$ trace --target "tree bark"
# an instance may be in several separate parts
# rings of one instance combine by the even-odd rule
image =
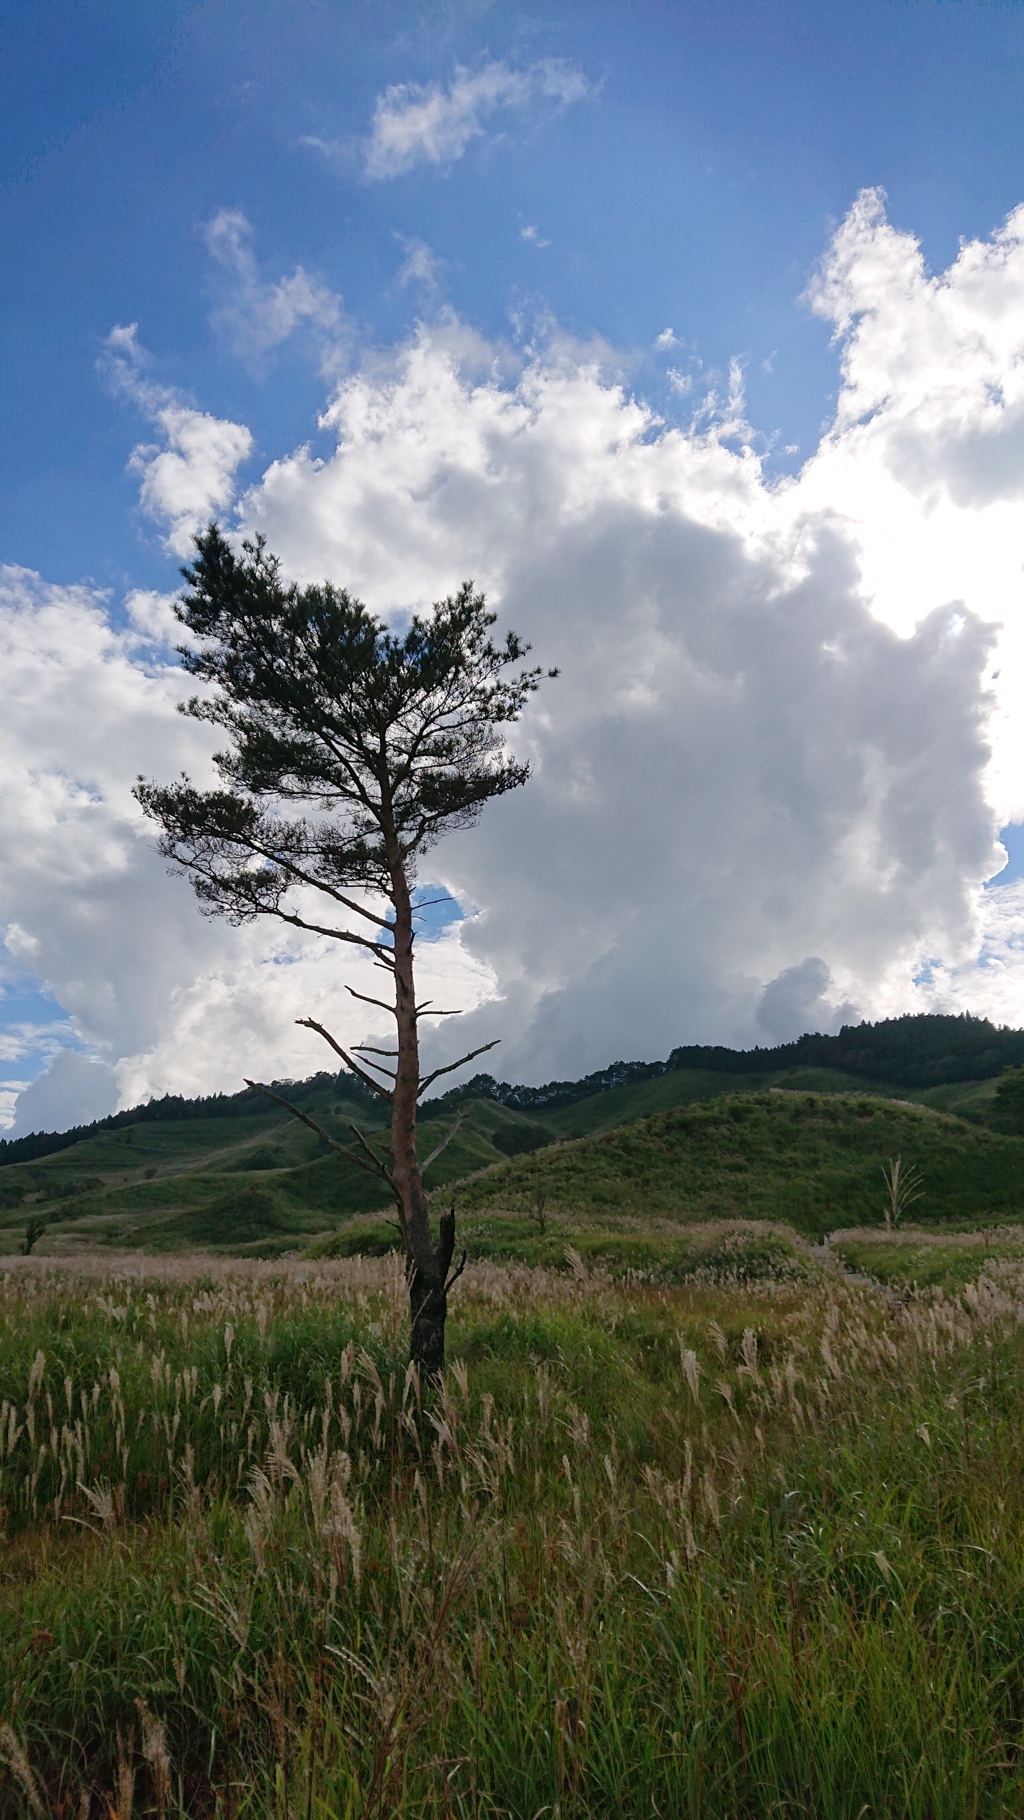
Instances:
[[[411,1311],[410,1358],[418,1364],[422,1376],[435,1376],[443,1371],[445,1363],[445,1328],[447,1316],[447,1297],[445,1286],[454,1250],[455,1228],[454,1212],[449,1211],[441,1215],[439,1243],[434,1252],[429,1277],[414,1264],[410,1271],[410,1307]]]
[[[430,1232],[429,1203],[416,1150],[416,1116],[420,1081],[413,953],[414,936],[412,902],[404,858],[393,830],[385,827],[385,840],[390,849],[391,897],[394,910],[394,971],[397,1048],[391,1127],[392,1176],[400,1197],[400,1213],[410,1297],[410,1356],[425,1377],[439,1374],[445,1365],[446,1284],[454,1250],[455,1226],[454,1212],[443,1215],[436,1247]]]

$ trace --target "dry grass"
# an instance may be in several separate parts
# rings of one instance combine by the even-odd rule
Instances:
[[[73,1815],[476,1816],[814,1816],[905,1815],[927,1820],[1020,1813],[1024,1503],[1020,1471],[1024,1370],[1024,1264],[1008,1257],[959,1293],[898,1296],[823,1272],[803,1283],[623,1285],[571,1254],[566,1270],[475,1263],[461,1283],[447,1382],[428,1397],[403,1360],[405,1289],[394,1259],[275,1264],[194,1259],[20,1263],[0,1283],[0,1492],[9,1536],[0,1635],[0,1812]]]

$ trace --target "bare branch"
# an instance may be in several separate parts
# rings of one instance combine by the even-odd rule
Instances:
[[[323,1037],[353,1072],[390,1104],[392,1097],[391,1093],[372,1077],[345,1051],[322,1025],[311,1019],[300,1019],[295,1022],[301,1026],[310,1028]]]
[[[364,1135],[352,1121],[348,1121],[349,1128],[378,1171],[384,1176],[395,1195],[399,1208],[402,1206],[401,1197],[391,1173],[386,1169],[368,1143]]]
[[[397,1060],[399,1052],[381,1049],[367,1044],[353,1045],[354,1053],[361,1054],[368,1054],[383,1055]]]
[[[369,1068],[373,1068],[379,1073],[385,1075],[393,1080],[397,1078],[397,1072],[388,1068],[383,1064],[372,1060],[368,1058],[365,1065]]]
[[[416,1013],[417,1017],[424,1015],[450,1016],[463,1014],[462,1010],[427,1009],[431,1006],[432,1001],[427,1001],[422,1005],[416,1007]]]
[[[386,917],[375,914],[348,897],[326,880],[312,876],[305,868],[287,855],[282,855],[279,849],[250,839],[246,844],[250,851],[286,872],[300,882],[322,891],[343,906],[381,929],[387,929],[393,927]]]
[[[429,1167],[443,1152],[455,1136],[464,1121],[464,1114],[460,1110],[451,1128],[445,1137],[421,1164],[421,1170],[424,1174]]]
[[[361,916],[381,928],[385,928],[390,926],[386,918],[378,916],[327,885],[328,890],[332,896],[356,914]],[[309,881],[317,884],[319,888],[325,888],[319,885],[319,881]]]
[[[448,1279],[445,1284],[443,1294],[446,1296],[460,1276],[463,1274],[467,1261],[467,1252],[464,1250],[459,1264],[457,1268]]]
[[[395,1005],[389,1005],[384,1001],[380,1001],[358,992],[350,986],[346,985],[345,990],[353,997],[366,1003],[373,1005],[386,1011],[397,1018],[397,1009]]]
[[[435,1080],[446,1073],[456,1070],[477,1056],[488,1051],[499,1044],[501,1039],[494,1039],[493,1041],[481,1046],[453,1063],[435,1070],[419,1082],[418,1096]]]
[[[292,1113],[296,1118],[319,1136],[333,1149],[369,1172],[378,1174],[384,1178],[397,1197],[398,1191],[390,1173],[372,1150],[356,1127],[350,1123],[349,1127],[355,1134],[372,1162],[367,1162],[359,1154],[337,1140],[316,1121],[300,1110],[294,1104],[260,1083],[246,1079],[246,1085],[280,1104]]]

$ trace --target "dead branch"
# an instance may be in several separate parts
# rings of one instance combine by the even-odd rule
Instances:
[[[353,1072],[390,1104],[392,1097],[391,1092],[374,1079],[342,1048],[328,1031],[315,1020],[303,1018],[295,1021],[298,1025],[310,1028],[322,1036]]]
[[[398,1199],[397,1190],[391,1174],[385,1167],[372,1149],[364,1135],[352,1121],[347,1121],[348,1127],[377,1169],[381,1171]]]
[[[460,1110],[451,1128],[443,1140],[439,1143],[422,1164],[421,1168],[423,1172],[443,1153],[456,1134],[464,1120],[464,1115]]]
[[[301,1122],[323,1139],[332,1149],[371,1173],[376,1173],[383,1177],[396,1195],[398,1191],[390,1173],[373,1151],[357,1128],[350,1122],[349,1127],[355,1134],[370,1159],[369,1163],[350,1147],[339,1142],[317,1122],[282,1096],[260,1083],[247,1079],[245,1084],[286,1108]]]
[[[382,1063],[374,1061],[368,1058],[366,1062],[366,1067],[371,1067],[393,1080],[397,1078],[396,1072],[389,1069]]]
[[[454,1284],[463,1273],[467,1262],[467,1253],[464,1249],[459,1265],[445,1283],[443,1292],[446,1297]]]
[[[432,1082],[446,1073],[456,1070],[477,1056],[488,1051],[499,1044],[501,1039],[495,1039],[465,1055],[453,1063],[437,1069],[421,1080],[418,1089],[418,1095],[422,1094]]]
[[[395,1006],[360,993],[350,986],[346,985],[345,989],[352,997],[382,1009],[397,1017],[397,1010]]]

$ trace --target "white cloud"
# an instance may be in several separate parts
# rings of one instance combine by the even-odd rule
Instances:
[[[458,66],[448,84],[399,84],[389,87],[377,100],[364,156],[364,171],[370,179],[393,179],[423,164],[445,167],[461,159],[471,142],[484,134],[486,122],[501,110],[526,110],[548,101],[567,106],[595,92],[581,71],[560,60],[546,59],[520,70],[494,60],[473,71]]]
[[[797,965],[784,969],[765,989],[756,1012],[756,1026],[770,1044],[787,1043],[806,1033],[831,1034],[837,1032],[845,1023],[858,1021],[857,1007],[851,1003],[835,1003],[831,971],[819,957],[809,956]]]
[[[739,367],[688,429],[668,428],[604,373],[595,354],[561,342],[517,358],[446,319],[339,384],[323,420],[337,447],[323,462],[301,449],[274,463],[241,502],[245,526],[265,531],[293,577],[345,581],[379,611],[404,612],[474,576],[562,679],[546,686],[513,738],[536,768],[528,788],[490,807],[478,828],[439,848],[430,871],[481,913],[431,947],[428,961],[473,1010],[436,1050],[503,1035],[498,1071],[521,1079],[580,1072],[621,1055],[657,1055],[683,1040],[761,1041],[848,1014],[965,1006],[1024,1023],[1024,886],[982,887],[998,866],[995,828],[1021,806],[1023,479],[1010,458],[1024,383],[1024,217],[934,278],[869,197],[841,228],[814,293],[843,338],[844,376],[835,426],[797,479],[769,483],[745,419]],[[4,600],[10,654],[0,670],[13,701],[0,748],[13,787],[0,800],[0,907],[15,957],[71,1014],[76,1035],[116,1068],[122,1095],[234,1085],[243,1072],[304,1073],[325,1059],[290,1019],[311,1007],[355,1032],[341,990],[349,963],[322,946],[202,921],[184,882],[166,879],[126,794],[137,769],[162,778],[206,764],[205,731],[172,714],[183,678],[134,632],[112,633],[101,600],[11,572]]]
[[[138,342],[137,324],[115,326],[108,337],[100,367],[113,389],[136,405],[162,433],[164,445],[139,444],[132,452],[128,466],[141,475],[140,502],[147,515],[168,525],[164,546],[174,555],[190,555],[193,535],[210,517],[227,508],[234,498],[236,470],[252,451],[252,433],[244,426],[192,408],[177,392],[146,378],[147,355]]]
[[[876,615],[902,632],[908,630],[928,602],[962,600],[970,610],[1002,625],[996,656],[995,760],[988,785],[1001,822],[1024,817],[1024,728],[1019,697],[1024,670],[1024,538],[1021,513],[1024,470],[1024,206],[1015,209],[991,240],[966,242],[947,272],[930,274],[915,238],[890,227],[879,190],[861,195],[837,234],[810,294],[814,307],[832,323],[843,348],[843,381],[833,428],[801,476],[799,499],[802,509],[842,511],[857,545],[866,589]]]
[[[175,615],[174,606],[178,598],[177,594],[163,594],[153,590],[134,589],[126,596],[125,609],[129,622],[140,644],[174,648],[183,640],[183,630]]]
[[[527,224],[520,230],[520,239],[541,249],[548,248],[551,244],[550,239],[541,237],[538,227],[534,224]]]
[[[869,514],[855,515],[860,478],[847,441],[861,433],[844,391],[836,430],[798,481],[768,485],[744,417],[742,372],[736,363],[688,431],[668,430],[587,360],[564,349],[528,359],[512,383],[495,380],[479,347],[453,332],[422,332],[391,367],[347,379],[323,420],[339,437],[335,457],[315,465],[303,451],[273,465],[242,503],[246,522],[265,531],[293,574],[343,576],[374,604],[399,609],[475,574],[564,676],[538,703],[518,737],[537,763],[533,782],[441,853],[445,878],[486,913],[463,939],[494,968],[505,992],[514,1064],[532,1075],[594,1066],[615,1053],[656,1053],[685,1038],[753,1040],[769,982],[835,978],[804,1007],[823,1018],[856,1001],[869,1013],[938,999],[940,985],[912,986],[920,955],[942,953],[961,984],[992,907],[980,884],[995,866],[989,759],[990,592],[961,573],[966,610],[951,604],[948,576],[902,573],[901,622],[891,630],[866,593],[861,565],[884,542],[894,486],[870,466]],[[876,279],[875,299],[896,351],[887,397],[906,385],[900,333],[907,288]],[[880,222],[840,233],[835,258],[858,232],[862,259],[874,270],[891,231]],[[1019,589],[1020,533],[1001,559],[1005,584]],[[955,350],[944,344],[932,378],[941,395]],[[884,409],[874,397],[871,431],[886,452]],[[844,283],[866,282],[856,256]]]
[[[66,1019],[41,1023],[25,1020],[8,1022],[0,1033],[0,1062],[24,1061],[41,1053],[49,1059],[73,1033]]]
[[[291,275],[270,283],[262,278],[253,245],[253,228],[243,210],[224,208],[215,213],[203,231],[210,255],[230,280],[229,290],[212,314],[213,325],[234,353],[258,372],[264,368],[268,356],[305,324],[315,332],[330,362],[337,358],[337,346],[347,327],[342,301],[336,293],[298,265]]]
[[[46,1070],[21,1092],[15,1103],[9,1135],[16,1137],[33,1132],[65,1129],[72,1125],[85,1124],[106,1116],[117,1108],[118,1088],[114,1071],[102,1061],[88,1059],[75,1050],[61,1049],[51,1060]]]
[[[402,287],[416,286],[430,295],[437,291],[444,263],[423,240],[395,235],[406,253],[397,275],[397,283]]]
[[[132,629],[114,630],[105,597],[85,589],[49,587],[30,571],[0,569],[0,773],[5,781],[0,797],[0,963],[13,981],[37,980],[69,1014],[66,1022],[8,1028],[5,1060],[50,1059],[82,1043],[98,1052],[88,1062],[53,1060],[40,1093],[8,1082],[1,1108],[25,1131],[28,1120],[60,1125],[84,1116],[81,1089],[128,1103],[168,1091],[238,1090],[244,1076],[304,1075],[331,1062],[323,1044],[293,1021],[311,1010],[353,1041],[368,1034],[365,1015],[343,991],[345,980],[361,986],[365,962],[337,955],[337,945],[263,928],[236,930],[201,917],[186,883],[168,876],[149,825],[129,794],[138,773],[168,779],[185,767],[202,782],[211,779],[210,754],[216,740],[210,731],[176,713],[193,680]],[[449,936],[426,948],[426,969],[444,1003],[474,1005],[492,984],[488,971]],[[142,617],[147,621],[159,596],[149,596]]]

